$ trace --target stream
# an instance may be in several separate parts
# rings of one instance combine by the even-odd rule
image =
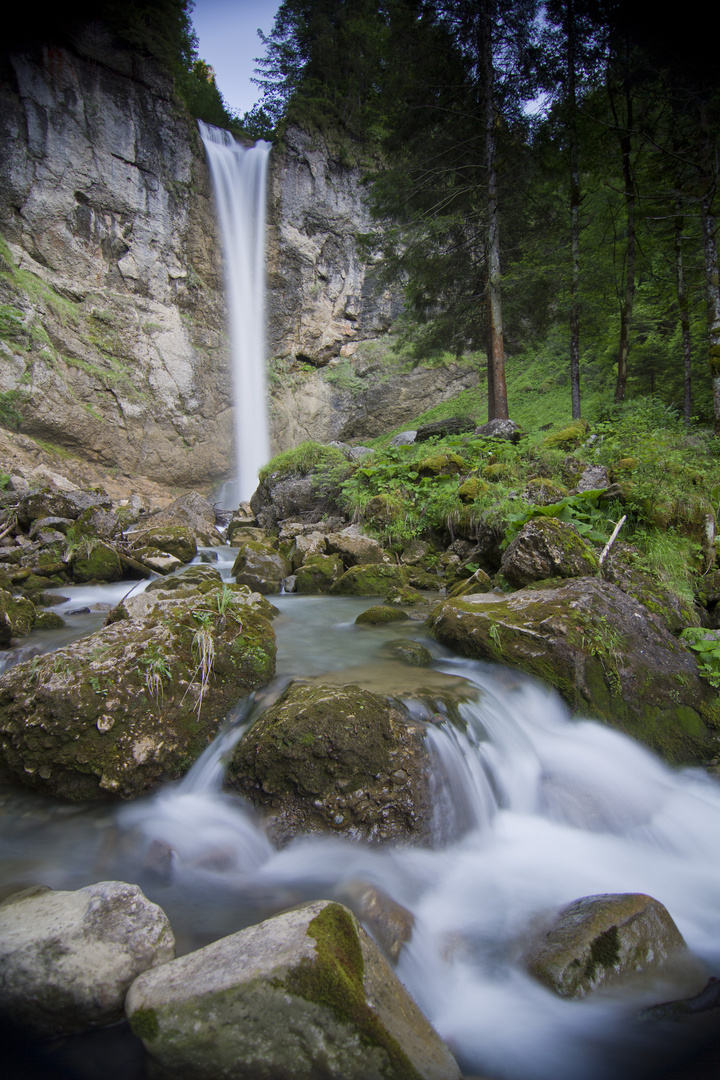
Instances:
[[[571,719],[556,694],[506,668],[456,658],[428,637],[421,621],[374,628],[354,626],[355,617],[376,600],[285,595],[271,598],[281,614],[273,621],[278,643],[277,677],[271,686],[237,705],[225,729],[185,778],[133,803],[65,804],[16,788],[0,789],[0,896],[36,883],[67,890],[110,878],[136,883],[168,913],[182,954],[309,898],[340,898],[350,881],[371,882],[414,913],[413,938],[401,954],[396,972],[458,1058],[464,1075],[525,1080],[587,1080],[660,1075],[666,1066],[682,1070],[682,1054],[696,1049],[697,1035],[684,1036],[683,1025],[641,1025],[632,1018],[645,1005],[683,996],[676,984],[662,982],[573,1002],[561,1000],[525,974],[519,961],[529,930],[552,911],[580,897],[599,893],[636,892],[651,894],[667,907],[692,951],[704,961],[709,975],[720,974],[720,786],[700,770],[673,771],[629,738],[595,722]],[[333,836],[301,839],[276,852],[265,836],[261,820],[242,798],[222,792],[224,756],[254,718],[293,676],[323,676],[325,681],[359,682],[371,690],[403,696],[403,688],[464,680],[470,692],[461,708],[464,731],[447,723],[428,729],[437,803],[436,843],[431,847],[365,847]],[[403,634],[425,644],[435,657],[432,669],[409,668],[383,658],[384,643]],[[68,590],[60,614],[118,601],[133,583]],[[66,615],[72,629],[38,636],[37,649],[55,648],[101,624],[103,614],[90,611]],[[227,548],[202,553],[227,575],[235,551]],[[82,1076],[136,1078],[136,1072],[83,1072]]]

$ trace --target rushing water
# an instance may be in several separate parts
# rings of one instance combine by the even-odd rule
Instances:
[[[294,674],[361,683],[402,697],[412,686],[465,680],[464,730],[445,724],[427,729],[437,807],[436,845],[429,847],[366,847],[334,837],[306,838],[276,852],[266,838],[261,821],[245,801],[222,791],[223,757],[277,690],[277,685],[238,704],[227,729],[181,782],[126,805],[70,806],[15,790],[4,792],[2,856],[3,892],[38,882],[65,889],[112,878],[136,882],[169,913],[180,951],[188,951],[308,898],[341,898],[351,882],[370,882],[414,913],[414,935],[400,957],[397,972],[456,1055],[466,1075],[545,1080],[655,1076],[686,1047],[679,1026],[640,1025],[633,1018],[642,1006],[696,992],[674,978],[571,1003],[557,998],[525,974],[519,961],[530,929],[555,909],[581,896],[612,892],[646,892],[664,903],[709,974],[720,974],[720,788],[701,771],[674,772],[631,740],[597,723],[571,720],[555,694],[504,668],[457,659],[426,638],[421,622],[375,628],[355,626],[356,615],[372,600],[277,596],[278,685]],[[427,645],[435,656],[433,670],[407,668],[384,659],[385,643],[403,633]]]
[[[222,238],[233,369],[236,451],[236,482],[226,485],[222,493],[223,505],[236,506],[240,500],[248,500],[256,487],[258,471],[269,459],[269,445],[265,369],[265,239],[267,164],[271,144],[261,140],[249,147],[237,141],[229,132],[198,121],[210,168]]]

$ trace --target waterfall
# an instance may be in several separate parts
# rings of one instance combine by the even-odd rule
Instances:
[[[267,162],[271,144],[261,140],[251,147],[239,143],[229,132],[198,121],[210,168],[222,237],[234,387],[236,471],[235,481],[223,487],[223,502],[235,506],[241,500],[248,500],[256,488],[258,469],[270,459],[266,394],[265,361],[265,235]]]

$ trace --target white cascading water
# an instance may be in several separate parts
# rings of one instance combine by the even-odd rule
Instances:
[[[253,146],[244,146],[229,132],[198,121],[210,168],[222,238],[234,384],[236,479],[223,487],[221,497],[226,506],[232,506],[249,499],[256,487],[258,470],[270,459],[266,393],[265,357],[265,240],[267,165],[271,143],[260,140]]]
[[[680,1024],[638,1024],[634,1016],[647,1005],[696,993],[709,975],[720,975],[720,786],[700,770],[673,771],[637,743],[604,725],[570,718],[556,694],[506,668],[454,658],[424,636],[421,626],[408,624],[405,632],[434,650],[436,672],[466,680],[468,698],[459,708],[463,730],[445,720],[427,727],[439,821],[433,846],[365,846],[329,836],[303,837],[276,851],[268,841],[261,821],[247,802],[221,789],[223,764],[241,733],[268,701],[247,702],[235,715],[235,726],[218,738],[181,782],[123,808],[53,808],[30,793],[13,793],[0,808],[8,823],[0,842],[5,878],[17,888],[35,881],[57,888],[74,888],[93,880],[135,880],[168,914],[183,953],[310,898],[343,899],[350,882],[369,882],[412,911],[416,923],[396,972],[455,1053],[465,1076],[506,1080],[655,1080],[666,1066],[697,1046],[697,1035]],[[645,892],[665,904],[693,953],[706,964],[698,985],[689,988],[680,975],[576,1001],[562,1000],[528,976],[520,959],[530,931],[560,907],[584,895]],[[279,676],[339,674],[345,659],[347,682],[381,656],[384,642],[399,635],[397,626],[370,629],[353,624],[367,599],[275,596]],[[172,854],[172,869],[148,865],[152,847]],[[410,670],[398,664],[389,679],[407,684]],[[417,669],[417,687],[427,686],[428,669]],[[700,1076],[681,1065],[671,1076]]]

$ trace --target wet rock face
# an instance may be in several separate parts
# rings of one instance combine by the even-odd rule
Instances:
[[[0,126],[0,233],[9,246],[8,278],[0,284],[0,300],[11,311],[10,334],[0,333],[1,391],[21,390],[22,432],[66,447],[92,462],[112,462],[128,473],[141,472],[163,484],[208,485],[232,469],[231,387],[225,336],[221,256],[205,154],[193,120],[177,105],[170,80],[160,75],[154,65],[115,47],[111,36],[97,23],[84,28],[67,47],[35,48],[10,57],[0,89],[3,122]],[[33,276],[34,288],[26,288],[18,270]]]
[[[148,900],[137,886],[116,882],[103,882],[72,892],[36,888],[12,895],[0,907],[0,1009],[5,1018],[43,1037],[61,1035],[119,1021],[123,1017],[124,997],[134,979],[147,969],[174,959],[175,941],[168,919],[159,907]]]
[[[462,655],[513,665],[548,682],[581,714],[596,717],[642,741],[672,763],[704,762],[716,756],[720,726],[717,693],[699,677],[696,660],[642,604],[610,583],[594,578],[579,578],[557,587],[525,588],[511,594],[490,593],[451,598],[436,607],[427,622],[435,638]]]
[[[74,800],[93,799],[106,793],[131,798],[169,776],[181,776],[211,741],[232,705],[248,692],[267,683],[274,673],[275,643],[271,625],[241,595],[227,603],[226,592],[218,588],[164,600],[159,592],[143,601],[143,613],[134,618],[125,618],[63,649],[16,666],[0,679],[0,766],[19,781],[38,790]]]
[[[356,839],[375,841],[426,839],[430,830],[428,763],[420,726],[407,721],[392,703],[356,686],[329,687],[293,682],[275,704],[263,714],[237,744],[228,768],[228,782],[257,805],[272,812],[270,832],[274,840],[283,843],[300,833],[333,831]]]
[[[133,1031],[143,1040],[153,1060],[154,1074],[161,1078],[182,1077],[191,1080],[233,1080],[238,1077],[344,1080],[459,1080],[460,1074],[454,1059],[350,911],[339,904],[321,900],[283,913],[138,977],[127,996],[127,1011]]]
[[[525,963],[530,973],[561,997],[580,998],[603,985],[625,981],[637,975],[658,973],[674,962],[678,974],[695,981],[695,989],[699,989],[704,981],[702,964],[692,961],[684,940],[666,908],[656,900],[643,894],[610,894],[580,898],[561,910],[551,927],[533,942],[525,956]]]

